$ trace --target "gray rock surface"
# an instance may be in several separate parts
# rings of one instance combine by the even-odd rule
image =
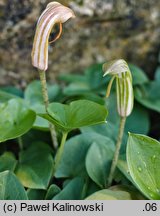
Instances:
[[[146,0],[85,0],[61,0],[60,2],[70,7],[75,11],[76,19],[68,21],[64,25],[62,37],[49,47],[49,68],[47,72],[48,79],[53,81],[59,73],[78,72],[92,64],[118,58],[124,58],[128,61],[136,64],[143,68],[148,74],[152,75],[157,63],[158,53],[160,46],[160,0],[154,0],[150,1]],[[32,67],[30,56],[35,29],[36,22],[41,12],[49,1],[47,0],[0,0],[0,27],[1,31],[0,36],[0,75],[1,73],[0,85],[13,84],[24,87],[30,80],[38,77],[38,73],[36,69]]]

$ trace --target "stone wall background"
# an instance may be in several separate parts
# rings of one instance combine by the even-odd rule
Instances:
[[[47,72],[48,79],[54,81],[59,73],[77,72],[81,71],[92,64],[118,58],[124,58],[128,61],[141,67],[152,77],[155,68],[157,64],[158,53],[160,49],[160,0],[154,0],[150,1],[146,0],[96,0],[60,0],[58,1],[70,7],[75,11],[76,19],[68,21],[64,26],[62,37],[49,47],[49,69]],[[0,77],[0,85],[12,84],[23,87],[30,81],[38,77],[37,70],[32,67],[30,56],[36,23],[41,12],[49,1],[47,0],[0,0]]]

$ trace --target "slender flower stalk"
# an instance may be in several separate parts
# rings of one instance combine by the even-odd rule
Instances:
[[[126,119],[126,117],[122,117],[121,116],[119,129],[118,136],[116,144],[116,147],[114,155],[112,162],[112,163],[109,176],[108,179],[108,187],[110,187],[111,186],[114,175],[118,160],[119,156],[119,154],[121,146],[123,136],[124,130]]]
[[[33,44],[32,53],[31,52],[32,62],[33,66],[39,69],[40,80],[41,82],[42,87],[42,91],[46,112],[49,103],[47,87],[46,80],[45,71],[47,70],[48,66],[48,47],[49,43],[55,42],[61,35],[62,31],[62,23],[66,22],[69,18],[74,18],[75,16],[73,12],[70,8],[66,7],[61,4],[57,2],[50,2],[40,16],[37,23],[36,31]],[[53,28],[55,24],[59,24],[59,32],[57,36],[53,40],[49,42],[49,37]],[[56,131],[55,130],[54,125],[50,125],[50,130],[53,143],[54,147],[56,148],[58,144],[57,143]]]
[[[134,98],[132,83],[132,78],[130,70],[126,62],[122,59],[114,61],[107,63],[106,62],[103,66],[104,76],[108,74],[112,75],[112,78],[108,86],[106,95],[107,97],[109,96],[114,79],[116,79],[116,85],[117,105],[117,109],[120,116],[120,118],[121,116],[118,136],[116,144],[116,148],[112,162],[111,168],[108,180],[108,186],[111,186],[114,175],[118,160],[120,150],[124,131],[126,119],[131,113],[133,108],[133,104]]]
[[[54,173],[54,175],[60,163],[62,156],[64,148],[64,144],[65,144],[67,138],[68,132],[63,132],[60,146],[56,155],[55,160]]]
[[[39,74],[41,82],[42,92],[44,102],[45,106],[45,109],[47,113],[47,108],[49,104],[49,100],[48,96],[47,85],[46,80],[45,73],[44,71],[40,71],[39,69]],[[49,123],[49,127],[52,141],[54,149],[55,147],[55,150],[58,146],[57,138],[55,129],[53,124]]]
[[[18,138],[18,142],[20,150],[23,150],[23,143],[22,136],[21,136],[19,137]]]

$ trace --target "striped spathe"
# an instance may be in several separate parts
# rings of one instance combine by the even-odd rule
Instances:
[[[116,80],[116,87],[117,103],[117,107],[119,115],[123,117],[126,117],[130,115],[132,111],[133,107],[134,96],[132,82],[132,76],[129,68],[128,65],[125,60],[121,59],[113,61],[104,64],[103,66],[104,76],[105,76],[108,74],[112,75],[113,77],[111,81],[111,85],[112,84],[114,77]],[[111,87],[110,83],[108,86],[110,92]]]
[[[33,46],[31,55],[32,59],[32,62],[33,66],[41,70],[46,71],[48,67],[48,51],[49,37],[52,30],[52,29],[56,23],[60,23],[61,24],[67,21],[68,19],[73,18],[75,17],[74,12],[69,8],[57,2],[52,2],[48,4],[46,8],[42,13],[39,18],[37,23],[36,32],[34,38]]]

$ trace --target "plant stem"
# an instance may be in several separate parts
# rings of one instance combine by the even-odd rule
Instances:
[[[124,130],[126,119],[126,117],[121,117],[120,122],[118,137],[116,145],[116,147],[114,155],[112,162],[112,163],[109,176],[108,181],[108,187],[110,187],[111,186],[114,175],[118,160],[120,150],[123,136]]]
[[[39,69],[39,73],[42,89],[42,93],[45,106],[45,109],[47,113],[48,104],[49,106],[49,101],[47,87],[46,78],[45,71],[40,71]],[[50,123],[49,124],[50,132],[53,145],[54,148],[56,149],[58,145],[56,132],[55,129],[54,125]]]
[[[17,138],[18,140],[18,142],[20,150],[23,150],[23,144],[22,137],[21,136]]]
[[[54,172],[55,173],[60,163],[61,158],[63,153],[64,148],[64,144],[65,144],[68,133],[69,132],[63,132],[62,137],[61,143],[56,155],[55,159],[55,163]]]

